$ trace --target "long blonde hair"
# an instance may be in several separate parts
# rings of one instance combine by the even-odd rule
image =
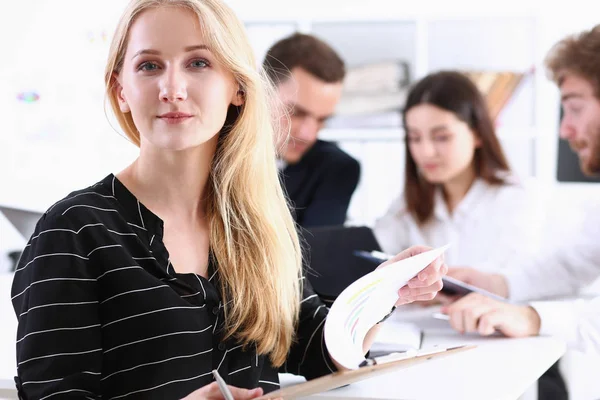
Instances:
[[[301,287],[301,254],[298,237],[278,176],[274,144],[277,117],[273,115],[274,91],[263,72],[258,68],[243,25],[228,6],[220,0],[132,0],[118,24],[111,46],[105,74],[106,91],[113,111],[126,135],[139,146],[141,138],[130,113],[122,113],[119,107],[114,84],[122,68],[129,30],[138,15],[148,8],[163,6],[179,6],[189,10],[198,16],[206,45],[221,64],[231,72],[244,93],[245,102],[240,108],[228,114],[228,120],[219,139],[207,188],[211,251],[217,261],[226,316],[225,337],[234,337],[245,345],[256,345],[259,354],[268,354],[274,367],[284,363],[293,340],[299,312]]]

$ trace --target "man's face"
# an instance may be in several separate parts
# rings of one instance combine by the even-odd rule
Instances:
[[[336,106],[342,95],[343,82],[328,83],[317,78],[301,68],[297,67],[291,70],[291,78],[281,83],[278,88],[280,98],[290,112],[289,128],[290,136],[286,144],[282,139],[278,145],[278,149],[284,143],[280,150],[281,157],[289,164],[294,164],[300,161],[304,155],[316,142],[318,133],[327,119],[333,114]],[[288,120],[284,117],[283,125],[287,126]]]
[[[578,154],[582,171],[587,175],[600,174],[600,100],[596,97],[592,86],[587,80],[572,74],[566,74],[560,86],[561,96],[561,102],[563,109],[563,117],[560,127],[560,134],[561,138],[568,140],[571,147]]]

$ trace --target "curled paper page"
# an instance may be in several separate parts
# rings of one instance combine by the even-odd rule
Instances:
[[[340,364],[349,369],[356,369],[365,359],[362,348],[363,342],[367,332],[389,312],[398,299],[398,290],[425,268],[438,257],[450,246],[446,245],[391,264],[367,274],[350,285],[337,297],[330,310],[324,327],[325,342],[330,355]]]

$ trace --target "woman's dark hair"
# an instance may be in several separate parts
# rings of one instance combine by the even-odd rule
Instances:
[[[481,144],[475,151],[473,160],[476,176],[481,178],[490,184],[497,185],[506,184],[505,177],[510,174],[510,168],[495,132],[494,125],[488,111],[485,99],[474,83],[467,77],[459,72],[449,71],[441,71],[427,76],[415,84],[408,94],[407,101],[402,113],[404,128],[407,133],[406,115],[408,111],[417,105],[426,104],[432,105],[453,113],[457,118],[466,123],[478,138]],[[406,151],[405,184],[404,193],[407,209],[415,217],[419,224],[424,224],[433,215],[435,185],[427,181],[420,174],[416,164],[409,151],[409,144],[407,139],[405,147]]]

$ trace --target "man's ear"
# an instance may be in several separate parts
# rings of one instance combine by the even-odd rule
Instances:
[[[245,100],[245,91],[240,87],[237,92],[233,95],[231,103],[235,106],[240,106],[244,104]]]
[[[113,75],[113,89],[115,92],[119,105],[119,107],[122,113],[127,113],[131,111],[130,107],[129,106],[125,97],[123,88],[119,80],[117,75]]]

